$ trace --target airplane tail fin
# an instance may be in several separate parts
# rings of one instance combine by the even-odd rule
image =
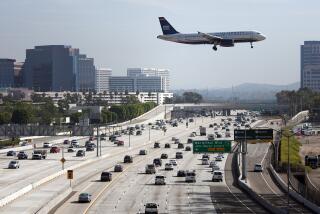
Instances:
[[[164,35],[173,34],[180,33],[176,31],[164,17],[159,17],[160,25],[161,25],[162,31]]]

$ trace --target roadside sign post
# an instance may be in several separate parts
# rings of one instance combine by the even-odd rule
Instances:
[[[71,186],[71,182],[73,178],[73,170],[67,170],[67,178],[70,182],[70,188]]]
[[[61,147],[62,153],[62,157],[60,161],[61,161],[62,165],[62,170],[64,170],[64,164],[66,160],[65,161],[64,154],[64,147],[63,146]]]

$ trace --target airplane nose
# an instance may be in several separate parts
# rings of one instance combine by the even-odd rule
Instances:
[[[261,34],[260,36],[260,40],[265,40],[266,38],[267,37]]]

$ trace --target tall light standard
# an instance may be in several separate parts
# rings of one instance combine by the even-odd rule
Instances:
[[[149,124],[148,126],[149,130],[149,143],[151,141],[151,137],[150,133],[151,129]]]

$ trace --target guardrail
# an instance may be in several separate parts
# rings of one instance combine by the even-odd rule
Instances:
[[[311,202],[306,199],[290,188],[289,191],[289,195],[296,200],[302,204],[307,207],[311,210],[316,213],[320,213],[320,207],[315,204]],[[272,165],[270,163],[270,168],[271,174],[275,179],[276,181],[284,192],[287,192],[287,185],[278,174],[274,169]]]

